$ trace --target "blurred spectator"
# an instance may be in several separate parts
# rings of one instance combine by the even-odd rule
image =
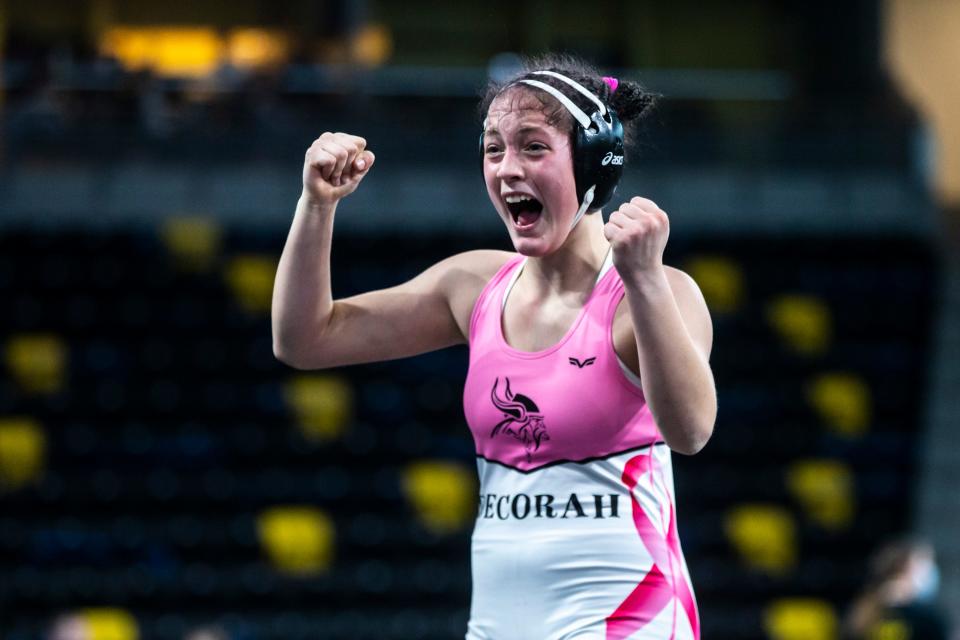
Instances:
[[[92,640],[89,628],[87,624],[80,615],[72,614],[64,614],[55,619],[50,628],[47,636],[47,640]]]
[[[192,629],[185,634],[183,640],[230,640],[228,635],[222,628],[214,626],[206,626]]]
[[[853,640],[871,640],[875,638],[909,638],[913,640],[947,640],[949,636],[949,625],[945,614],[937,605],[935,601],[939,586],[939,574],[932,545],[923,541],[906,538],[886,544],[871,559],[867,583],[851,608],[844,623],[844,637]]]

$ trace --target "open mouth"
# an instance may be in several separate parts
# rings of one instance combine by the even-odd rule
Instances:
[[[534,197],[525,194],[509,195],[504,198],[508,209],[515,223],[520,227],[525,227],[530,226],[537,222],[543,210],[543,205]]]

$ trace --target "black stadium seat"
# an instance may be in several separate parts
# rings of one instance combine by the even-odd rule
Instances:
[[[30,638],[46,615],[92,602],[125,608],[135,615],[146,638],[174,638],[191,626],[216,620],[249,638],[449,638],[463,634],[469,604],[470,507],[451,530],[432,529],[413,505],[405,474],[412,463],[440,460],[472,473],[474,459],[460,404],[467,352],[460,348],[408,360],[324,371],[354,399],[297,409],[288,384],[306,374],[286,368],[272,358],[268,316],[239,306],[219,266],[232,255],[278,249],[283,241],[228,232],[220,264],[209,271],[183,271],[151,234],[70,232],[54,235],[23,231],[0,234],[0,338],[6,344],[25,334],[54,335],[66,349],[62,385],[49,393],[28,392],[8,365],[0,381],[0,431],[8,418],[29,416],[45,437],[45,463],[25,486],[3,489],[0,516],[0,632],[11,638]],[[678,264],[699,253],[724,256],[742,272],[745,297],[734,311],[715,313],[715,370],[721,407],[714,438],[700,455],[675,457],[680,530],[700,604],[704,638],[761,638],[763,610],[776,598],[807,595],[840,608],[855,590],[865,547],[903,527],[912,489],[936,270],[929,247],[903,239],[831,240],[828,248],[792,239],[678,240],[670,259]],[[400,256],[386,240],[343,237],[333,258],[337,295],[392,285],[454,249],[471,246],[464,238],[416,242]],[[333,554],[326,569],[290,574],[270,562],[258,517],[276,506],[317,508],[332,524],[333,537],[319,544]],[[796,564],[772,575],[738,552],[726,520],[734,508],[751,504],[781,507],[794,524]],[[834,461],[852,473],[853,519],[837,529],[823,529],[790,487],[786,472],[796,462],[809,459]],[[829,310],[831,335],[823,352],[804,353],[770,322],[769,302],[782,294],[810,296]],[[817,397],[811,387],[820,375],[839,372],[849,377],[827,380]]]

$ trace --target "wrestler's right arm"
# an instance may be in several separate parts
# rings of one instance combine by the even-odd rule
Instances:
[[[307,150],[303,171],[303,190],[277,270],[272,303],[273,350],[276,358],[298,369],[316,369],[405,357],[466,342],[470,312],[480,289],[510,254],[494,251],[473,251],[453,256],[436,264],[404,284],[335,301],[331,291],[330,256],[334,217],[338,201],[353,192],[375,161],[363,138],[341,133],[325,133]]]

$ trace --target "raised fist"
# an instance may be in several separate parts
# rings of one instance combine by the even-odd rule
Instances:
[[[374,154],[366,148],[366,142],[364,138],[343,133],[335,133],[325,132],[311,144],[305,155],[303,174],[304,195],[314,203],[322,205],[334,204],[354,191],[360,182],[370,169],[375,159]]]
[[[625,282],[630,282],[662,267],[662,257],[669,234],[669,220],[666,214],[651,200],[639,197],[634,197],[611,214],[604,228],[604,234],[611,245],[614,265]]]

